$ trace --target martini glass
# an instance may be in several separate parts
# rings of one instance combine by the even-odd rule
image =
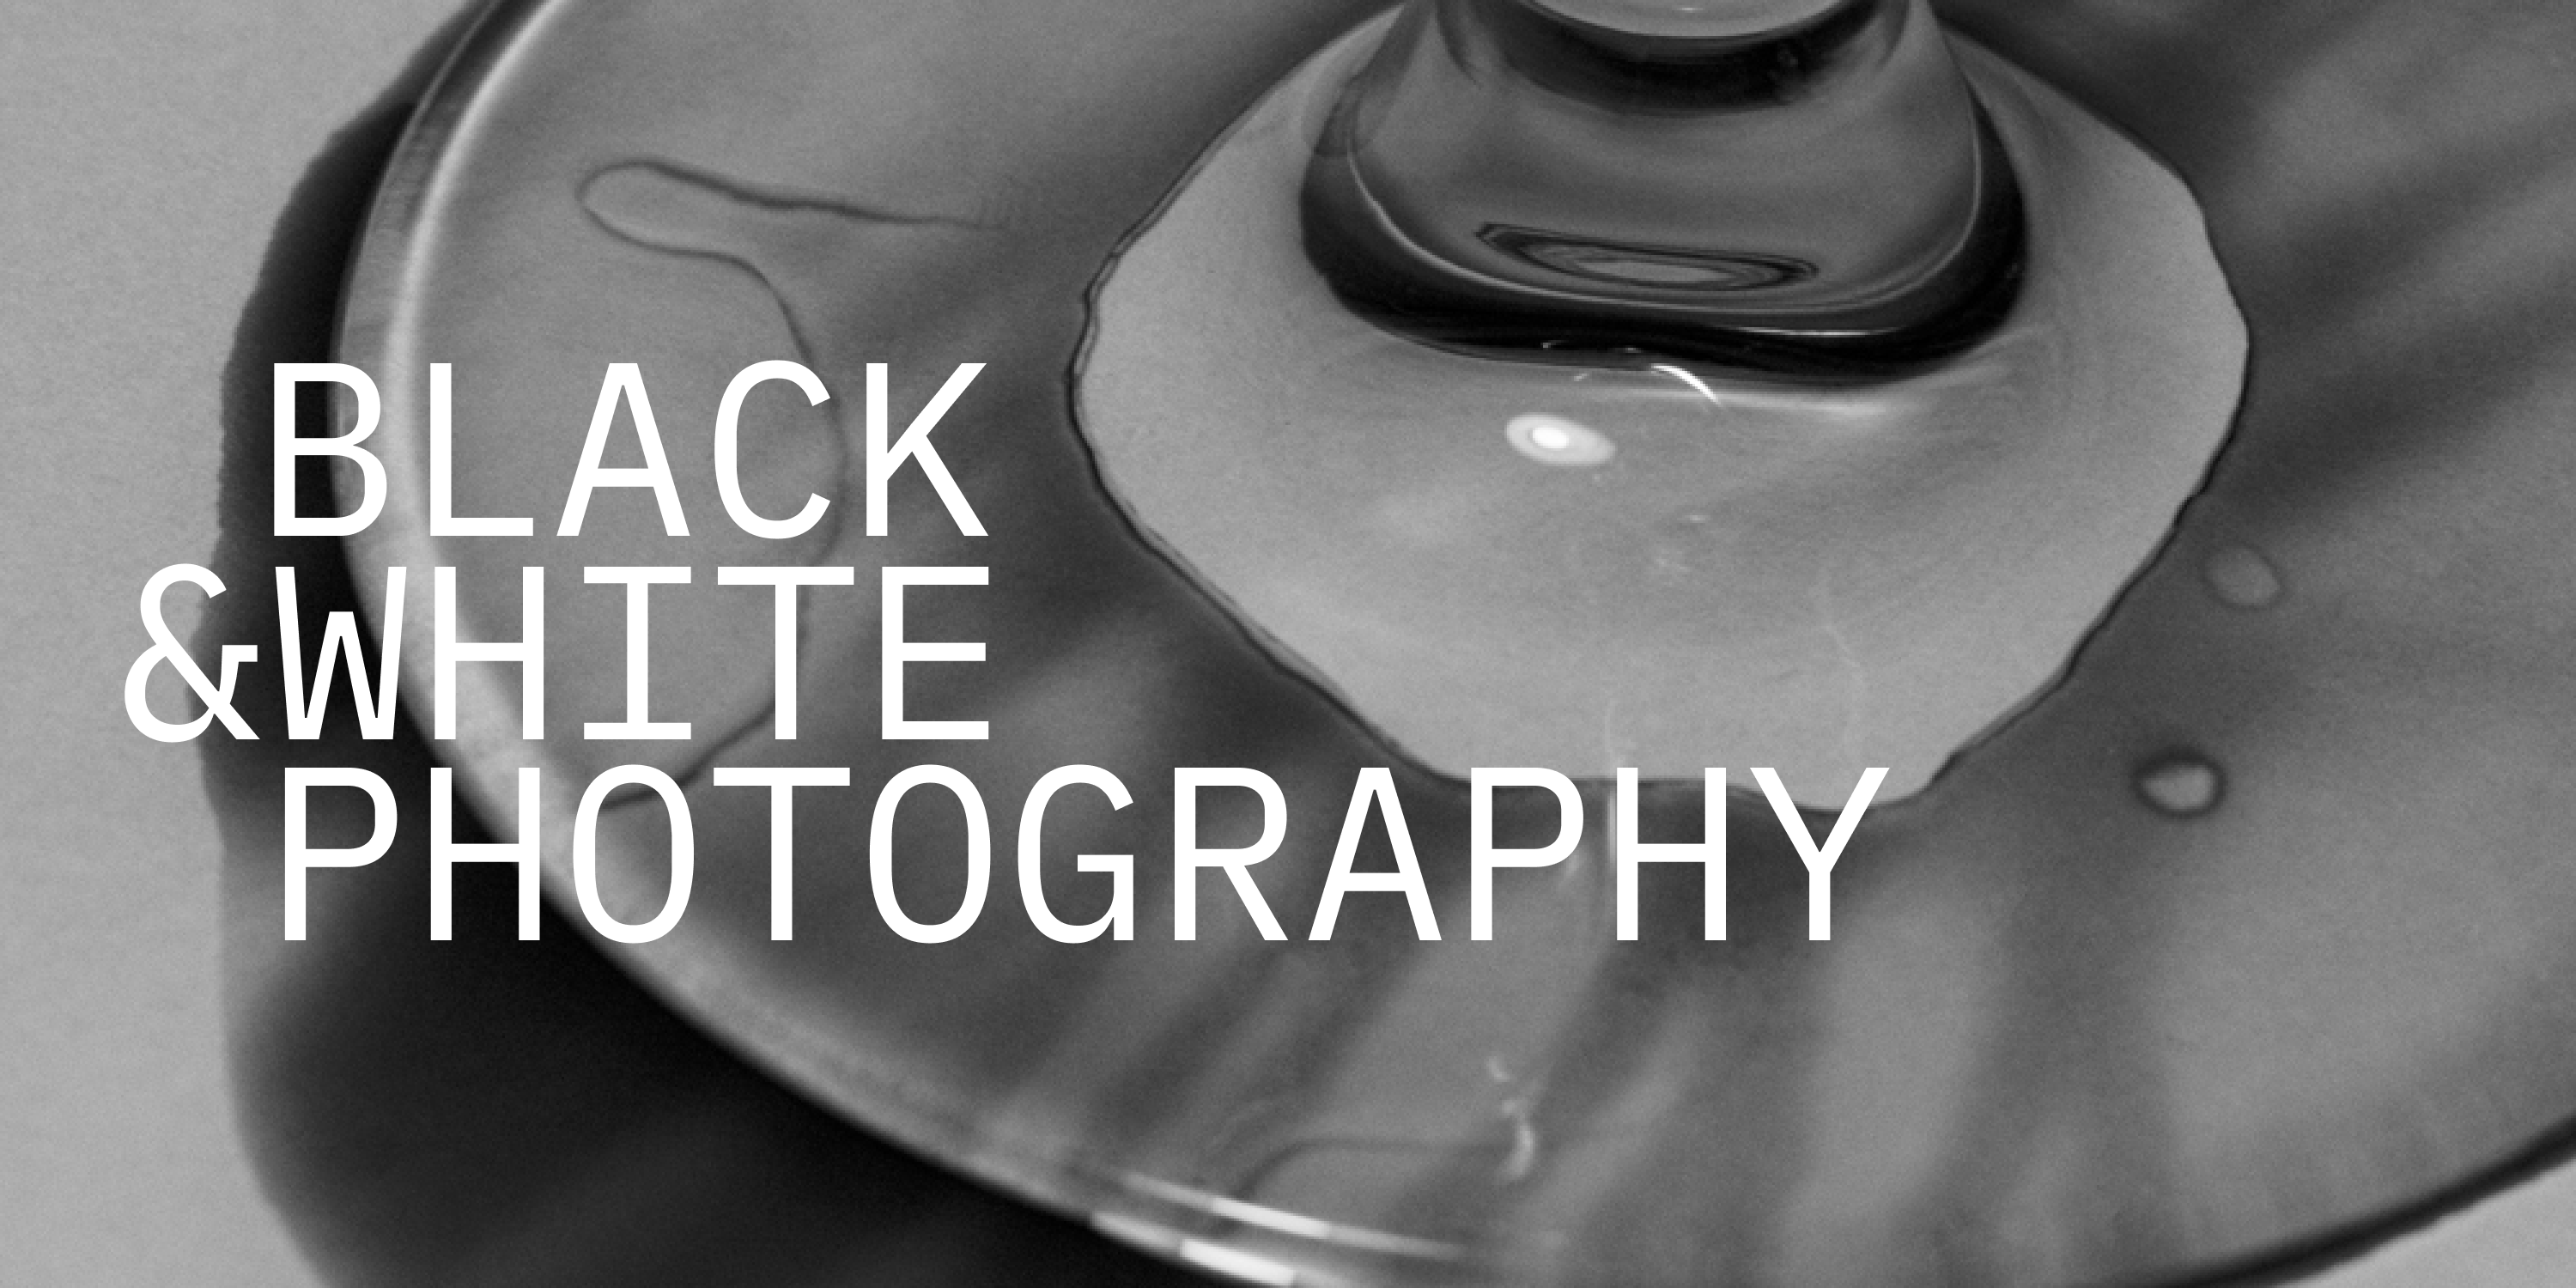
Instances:
[[[1292,823],[1258,884],[1294,924],[1315,904],[1355,773],[1389,770],[1448,936],[1424,942],[1396,901],[1353,904],[1332,941],[1270,942],[1238,913],[1172,941],[1167,885],[1143,880],[1136,941],[1060,946],[1000,916],[953,946],[895,942],[849,855],[879,784],[923,755],[880,742],[871,613],[811,614],[798,740],[773,736],[766,619],[744,591],[656,599],[655,704],[698,730],[683,744],[520,739],[514,693],[470,685],[448,758],[489,817],[514,818],[519,767],[542,767],[548,882],[572,906],[568,826],[581,785],[610,765],[655,763],[686,782],[702,855],[690,913],[665,939],[611,952],[670,1005],[822,1104],[975,1178],[1201,1269],[1272,1283],[2178,1283],[2283,1265],[2461,1194],[2544,1139],[2575,1103],[2565,742],[2564,387],[2551,77],[2535,55],[2569,33],[2550,5],[2449,16],[2402,6],[2151,14],[2111,1],[2044,5],[1295,4],[629,6],[538,0],[498,7],[454,62],[392,170],[352,277],[341,350],[383,383],[392,502],[357,563],[454,566],[468,638],[512,637],[524,565],[548,567],[548,693],[569,721],[622,711],[623,599],[583,588],[584,565],[989,565],[993,592],[922,613],[920,637],[987,641],[983,668],[925,669],[914,710],[990,719],[994,738],[939,754],[1005,803],[1063,763],[1114,769],[1137,807],[1057,816],[1042,839],[1067,917],[1087,916],[1075,853],[1166,854],[1173,766],[1259,765],[1283,786]],[[831,496],[836,518],[794,541],[665,533],[650,505],[599,508],[577,538],[439,538],[425,519],[427,365],[456,364],[461,513],[552,516],[606,363],[638,362],[668,425],[704,423],[733,371],[781,355],[804,361],[840,396],[755,407],[742,439],[757,507]],[[993,535],[961,537],[926,488],[899,490],[889,537],[847,523],[866,365],[887,363],[903,417],[963,361],[988,364],[943,447]],[[1596,824],[1558,867],[1499,890],[1495,940],[1464,937],[1467,767],[1557,766]],[[1703,940],[1695,871],[1654,873],[1637,941],[1608,933],[1616,769],[1637,768],[1644,840],[1729,839],[1732,936]],[[1820,832],[1860,767],[1892,773],[1836,874],[1832,941],[1809,940],[1806,877],[1766,800],[1703,787],[1708,764],[1777,767]],[[796,939],[770,939],[766,796],[715,784],[714,767],[848,765],[856,788],[802,805],[797,831],[844,847],[799,871]],[[667,846],[651,809],[611,811],[600,849],[602,897],[633,920],[659,900]],[[1555,802],[1504,798],[1496,839],[1534,848],[1556,834]],[[907,854],[954,854],[961,829],[923,813],[899,832]],[[676,451],[682,493],[716,516],[702,454]],[[956,883],[925,862],[903,896],[937,908]],[[1209,837],[1256,820],[1212,804]]]

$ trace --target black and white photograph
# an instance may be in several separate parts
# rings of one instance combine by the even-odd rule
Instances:
[[[0,1282],[63,1288],[965,1288],[2531,1288],[2576,1277],[2576,3],[2518,0],[255,0],[200,6],[14,4],[1,37],[9,835],[0,960]]]

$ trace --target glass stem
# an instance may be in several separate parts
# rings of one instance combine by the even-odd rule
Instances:
[[[1924,0],[1412,0],[1337,105],[1305,182],[1302,213],[1307,254],[1348,304],[1387,328],[1439,345],[1516,357],[1594,362],[1679,361],[1795,380],[1850,381],[1899,376],[1954,354],[1987,335],[2010,309],[2022,270],[2022,207],[2012,170]]]

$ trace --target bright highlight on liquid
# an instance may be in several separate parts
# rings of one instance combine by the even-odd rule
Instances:
[[[1606,436],[1571,419],[1544,413],[1526,413],[1512,418],[1506,426],[1506,436],[1514,448],[1527,458],[1548,465],[1585,467],[1603,465],[1616,455],[1616,445]]]

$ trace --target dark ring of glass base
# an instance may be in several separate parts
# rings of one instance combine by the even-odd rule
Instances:
[[[1976,108],[1980,179],[1975,219],[1959,253],[1902,297],[1829,314],[1783,315],[1517,290],[1457,273],[1413,247],[1388,222],[1365,190],[1356,168],[1354,94],[1337,105],[1301,191],[1302,242],[1307,256],[1347,308],[1390,332],[1444,349],[1506,359],[1625,366],[1671,361],[1805,383],[1854,384],[1914,375],[1981,342],[2007,320],[2020,293],[2026,250],[2025,215],[2018,181],[1983,106]]]

